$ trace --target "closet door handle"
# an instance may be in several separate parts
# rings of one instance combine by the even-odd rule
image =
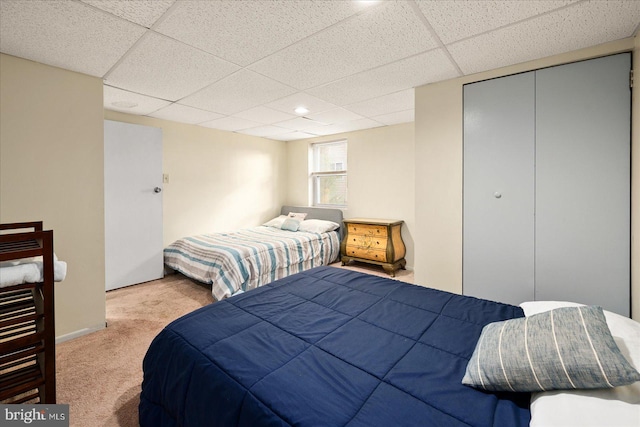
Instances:
[[[159,187],[155,187],[153,191],[155,192],[153,193],[160,193],[162,190],[163,189]]]

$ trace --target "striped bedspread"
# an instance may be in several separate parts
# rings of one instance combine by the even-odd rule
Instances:
[[[218,233],[181,238],[164,249],[164,261],[167,266],[183,274],[200,282],[212,285],[212,295],[218,300],[228,297],[239,291],[246,291],[298,272],[331,263],[339,257],[340,241],[338,232],[323,233],[293,232],[265,226],[261,226],[229,233]]]

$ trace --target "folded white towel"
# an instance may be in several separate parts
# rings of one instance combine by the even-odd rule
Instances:
[[[25,283],[35,283],[43,281],[43,263],[41,255],[40,257],[27,258],[16,260],[0,262],[0,288],[17,285]],[[54,253],[54,281],[59,282],[65,279],[67,271],[67,263],[63,261],[59,261]]]
[[[2,267],[0,267],[0,287],[4,287],[17,285],[25,283],[32,283],[39,282],[41,275],[38,266],[34,263],[30,263],[28,264],[24,264]]]

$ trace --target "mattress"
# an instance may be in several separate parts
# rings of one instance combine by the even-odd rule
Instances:
[[[261,226],[228,233],[218,233],[181,238],[164,249],[164,261],[167,266],[197,281],[212,285],[212,294],[217,301],[238,293],[256,288],[280,278],[305,270],[319,266],[327,265],[337,259],[339,253],[340,237],[338,232],[318,233],[288,231],[266,226]]]
[[[319,267],[282,279],[249,292],[209,305],[172,322],[153,341],[143,361],[144,375],[139,412],[141,426],[417,426],[514,426],[529,425],[529,393],[488,393],[462,385],[461,380],[483,326],[491,322],[524,316],[521,308],[408,284],[385,278],[332,267]]]

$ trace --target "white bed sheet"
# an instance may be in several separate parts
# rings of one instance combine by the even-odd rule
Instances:
[[[604,426],[613,427],[640,427],[640,381],[629,385],[608,389],[542,392],[532,394],[531,405],[531,427],[600,427]],[[607,323],[616,343],[627,360],[639,371],[640,365],[640,323],[633,320],[608,311],[604,310]],[[535,301],[520,304],[527,316],[557,308],[571,306],[579,306],[584,304],[553,301]]]

